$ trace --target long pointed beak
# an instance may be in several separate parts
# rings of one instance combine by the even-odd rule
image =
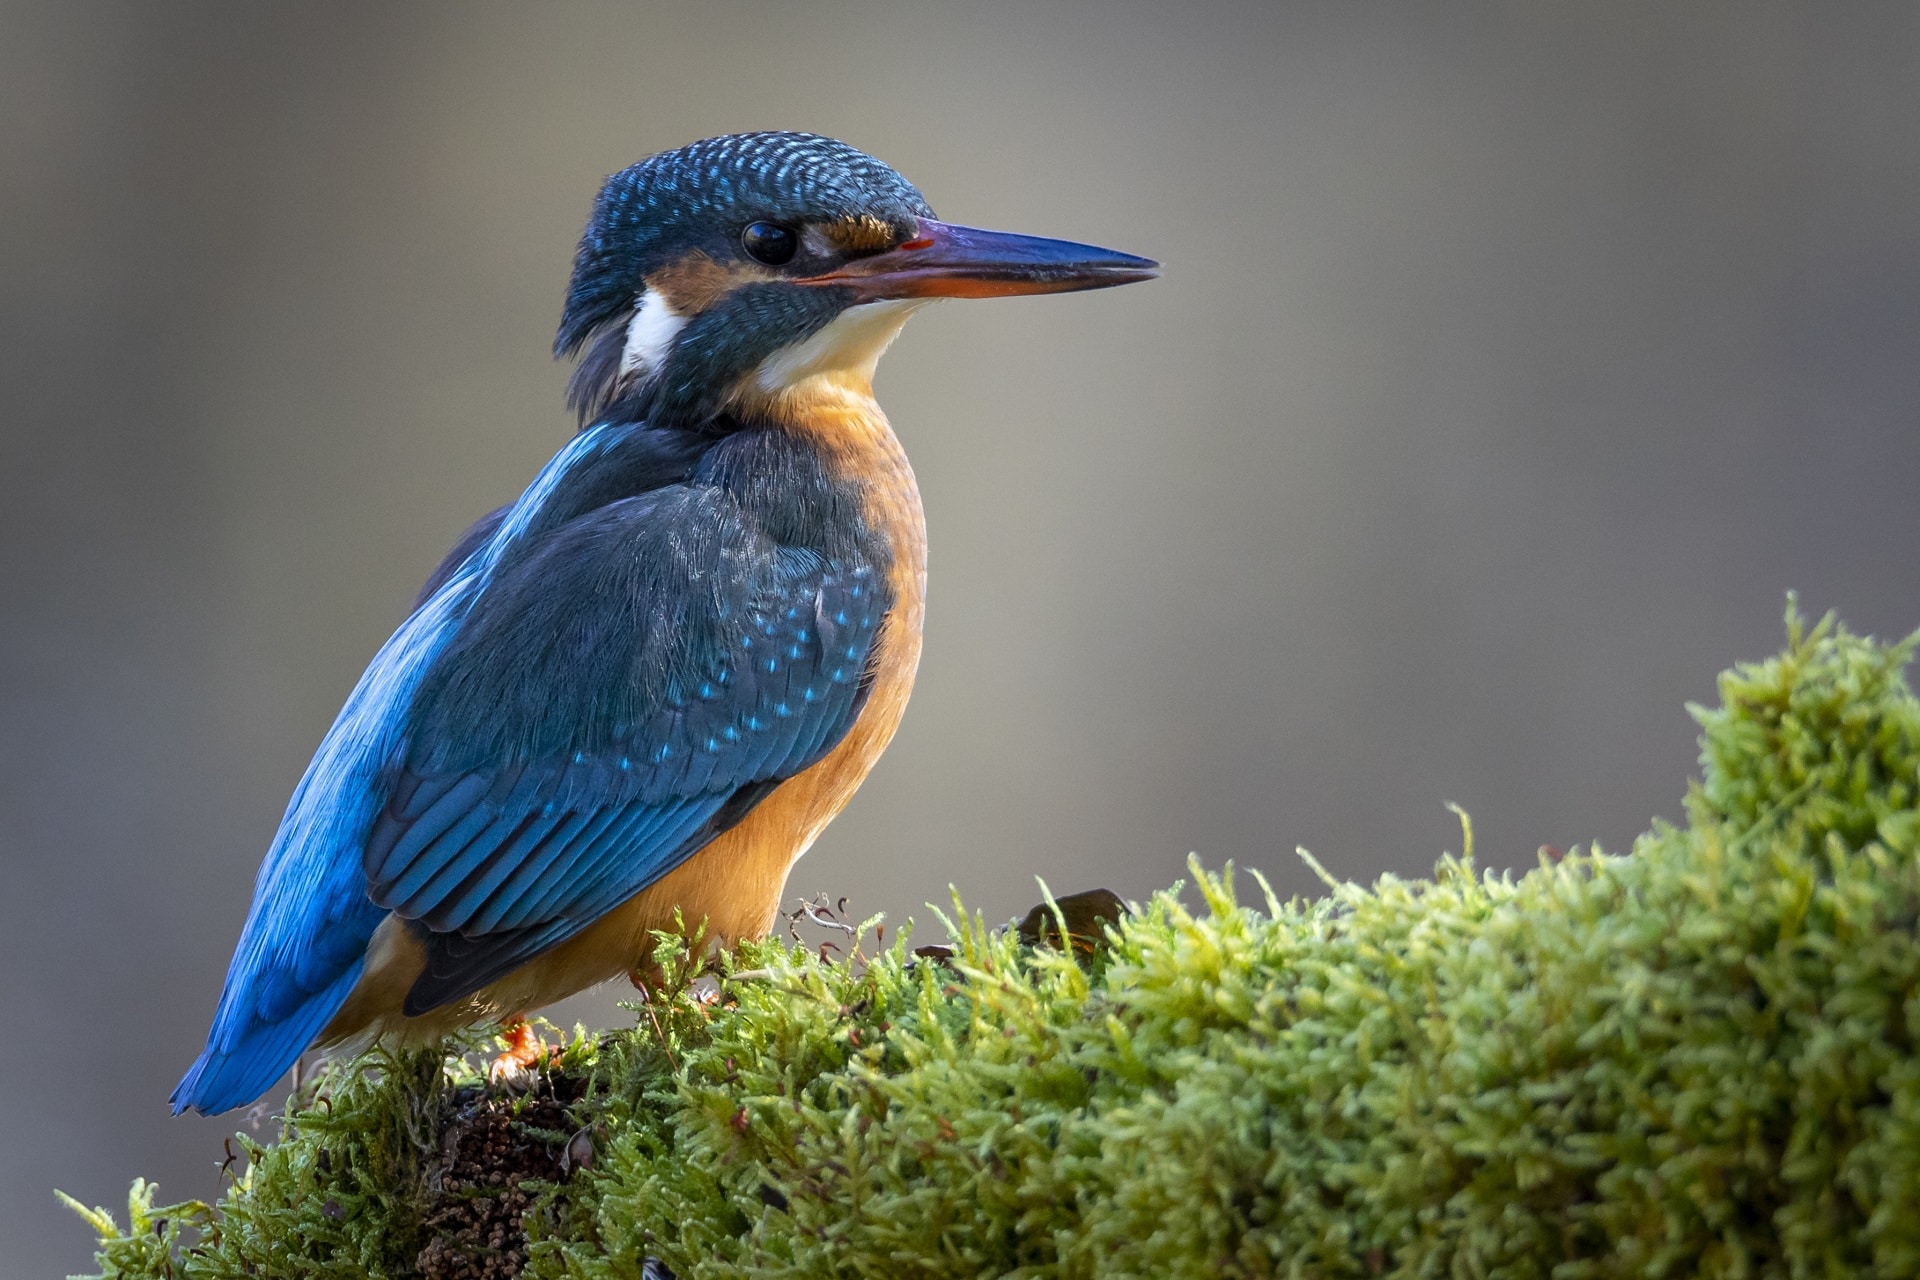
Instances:
[[[921,218],[916,236],[886,252],[855,260],[827,274],[807,279],[804,283],[850,287],[860,302],[890,299],[950,297],[980,298],[1077,291],[1110,287],[1155,278],[1160,265],[1152,260],[1079,243],[986,230]]]

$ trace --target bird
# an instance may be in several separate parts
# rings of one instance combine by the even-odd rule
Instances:
[[[814,133],[775,131],[718,136],[652,155],[604,181],[575,254],[553,354],[576,360],[565,394],[580,426],[515,500],[475,522],[431,573],[407,617],[371,660],[303,773],[264,858],[203,1050],[170,1096],[173,1110],[214,1114],[256,1101],[307,1052],[385,1036],[416,1044],[465,1026],[512,1019],[606,980],[645,971],[656,931],[697,926],[718,946],[769,933],[792,865],[849,801],[900,725],[920,659],[926,583],[926,526],[913,470],[871,388],[876,364],[910,315],[928,301],[1090,290],[1153,278],[1157,262],[1093,246],[944,223],[898,171],[850,145]]]

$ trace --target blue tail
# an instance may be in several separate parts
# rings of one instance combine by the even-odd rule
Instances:
[[[190,1108],[204,1115],[213,1115],[253,1101],[268,1090],[289,1069],[345,1001],[363,971],[363,956],[324,989],[308,997],[284,1018],[269,1022],[255,1013],[224,1047],[219,1047],[221,1027],[218,1021],[208,1044],[169,1098],[175,1116]]]
[[[253,899],[203,1052],[170,1096],[173,1110],[214,1114],[253,1101],[287,1071],[345,1002],[364,969],[367,944],[387,912],[370,901],[361,862],[368,833],[388,796],[387,764],[400,756],[408,702],[424,671],[459,622],[477,587],[474,573],[463,573],[442,586],[396,630],[364,673],[301,779],[257,875]]]
[[[533,514],[568,468],[606,446],[606,433],[596,428],[578,434],[451,576],[441,580],[373,658],[330,728],[295,791],[257,876],[252,903],[226,979],[206,1047],[171,1095],[172,1110],[215,1114],[253,1101],[286,1072],[344,1004],[364,970],[366,948],[387,911],[372,902],[361,860],[369,834],[392,789],[392,765],[403,758],[409,705],[428,668],[460,625],[507,543],[524,533]]]

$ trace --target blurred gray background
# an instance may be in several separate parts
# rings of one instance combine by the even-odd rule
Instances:
[[[903,919],[954,883],[994,920],[1031,905],[1036,873],[1061,892],[1103,884],[1137,898],[1180,877],[1187,852],[1262,868],[1284,892],[1315,892],[1295,845],[1347,878],[1423,873],[1459,836],[1444,800],[1472,810],[1485,863],[1527,867],[1541,844],[1625,847],[1654,814],[1676,816],[1696,749],[1684,702],[1711,699],[1720,668],[1776,649],[1785,590],[1881,635],[1920,625],[1920,18],[1914,5],[948,4],[6,6],[0,16],[0,960],[9,1051],[0,1055],[0,1238],[20,1276],[82,1269],[90,1240],[50,1188],[117,1207],[133,1174],[158,1177],[164,1198],[211,1195],[226,1119],[169,1119],[164,1099],[200,1043],[261,855],[292,785],[345,694],[444,547],[473,516],[513,496],[570,431],[548,346],[573,245],[600,177],[655,149],[738,128],[796,127],[839,135],[901,167],[948,219],[1099,242],[1165,260],[1165,280],[1112,294],[944,305],[917,319],[883,365],[878,389],[920,471],[932,533],[932,604],[920,690],[895,748],[791,881]],[[625,1020],[610,994],[571,1004],[568,1016]]]

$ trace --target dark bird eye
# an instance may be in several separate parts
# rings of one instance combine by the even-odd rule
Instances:
[[[791,228],[768,222],[755,222],[747,227],[742,235],[742,245],[749,256],[766,265],[777,266],[789,262],[797,252],[798,238]]]

